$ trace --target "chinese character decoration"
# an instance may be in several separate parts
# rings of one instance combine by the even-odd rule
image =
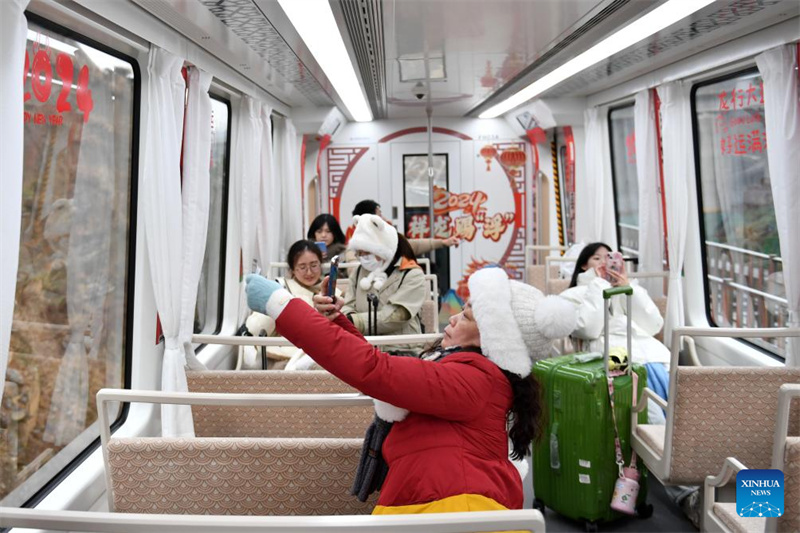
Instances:
[[[515,147],[511,147],[510,149],[504,150],[500,156],[500,161],[503,166],[509,169],[509,175],[513,177],[517,177],[521,176],[521,169],[524,165],[526,161],[526,156],[525,152]]]
[[[497,154],[497,149],[492,144],[488,144],[481,148],[480,152],[480,156],[484,158],[487,165],[486,170],[488,173],[491,169],[490,164],[492,160]]]

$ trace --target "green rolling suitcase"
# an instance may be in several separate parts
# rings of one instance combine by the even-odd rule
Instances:
[[[619,470],[615,457],[615,438],[606,373],[609,348],[606,334],[605,356],[582,362],[585,358],[575,354],[541,360],[534,365],[533,372],[543,387],[547,423],[543,437],[534,447],[533,460],[534,506],[543,511],[546,506],[569,518],[585,521],[588,531],[596,530],[598,523],[609,522],[625,515],[611,509],[610,505]],[[629,373],[613,378],[615,410],[623,455],[627,466],[631,458],[630,435],[633,379]],[[640,460],[636,463],[640,474],[640,488],[637,500],[637,514],[644,519],[652,514],[652,507],[646,504],[647,486],[647,472]],[[638,378],[638,398],[646,385],[646,371],[644,365],[631,365]],[[616,294],[628,294],[628,309],[632,291],[628,286],[604,291],[605,300]],[[632,326],[628,317],[628,354],[631,362],[630,330]],[[639,414],[639,423],[647,423],[646,409]],[[606,305],[606,333],[608,330],[608,305]]]

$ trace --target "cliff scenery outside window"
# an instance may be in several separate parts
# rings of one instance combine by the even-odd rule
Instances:
[[[8,369],[0,418],[0,497],[4,506],[20,506],[99,436],[95,399],[98,389],[124,386],[127,293],[129,236],[131,204],[135,85],[133,64],[84,43],[30,23],[25,62],[24,93],[24,165],[20,251]]]

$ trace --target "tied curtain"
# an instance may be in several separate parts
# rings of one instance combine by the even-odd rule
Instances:
[[[635,95],[634,115],[636,164],[638,187],[639,241],[639,272],[659,272],[663,270],[662,259],[663,255],[660,216],[660,199],[658,193],[659,171],[657,136],[654,99],[651,90],[645,89]],[[661,296],[663,284],[662,278],[645,278],[638,281],[654,297]]]
[[[184,60],[154,46],[149,55],[148,111],[146,115],[144,165],[141,190],[146,238],[155,299],[164,335],[164,350],[162,366],[162,391],[181,392],[188,390],[184,366],[203,368],[190,348],[191,325],[186,326],[186,315],[193,316],[200,267],[204,251],[207,227],[210,149],[210,104],[207,93],[211,78],[195,69],[189,69],[189,121],[186,125],[186,138],[183,140],[185,85],[181,72]],[[161,405],[162,436],[189,437],[194,435],[191,407],[182,405]],[[181,141],[185,143],[183,183],[181,177]]]
[[[0,100],[0,162],[0,181],[3,185],[3,191],[0,195],[0,235],[3,251],[0,255],[0,378],[0,399],[2,399],[9,353],[9,345],[13,318],[19,253],[21,221],[24,143],[23,138],[23,119],[24,115],[23,86],[20,79],[23,72],[27,31],[27,22],[24,12],[30,0],[5,0],[0,3],[0,50],[3,60],[0,64],[0,83],[3,88],[3,96]]]
[[[591,108],[585,111],[585,125],[586,139],[585,160],[586,170],[583,174],[585,182],[576,183],[576,204],[582,206],[576,213],[576,241],[588,243],[601,241],[616,249],[617,245],[613,191],[610,169],[604,159],[604,154],[610,153],[607,121],[598,108]]]
[[[667,346],[671,347],[673,329],[685,325],[681,274],[685,257],[689,210],[689,181],[694,182],[695,174],[693,154],[689,87],[677,80],[657,88],[661,104],[663,125],[662,130],[662,137],[667,229],[668,233],[669,277],[667,308],[664,327],[664,341]]]
[[[798,78],[797,44],[788,44],[763,52],[756,57],[756,62],[764,83],[765,122],[768,141],[768,165],[783,267],[785,291],[789,309],[789,327],[800,327],[800,239],[797,234],[797,218],[800,211],[800,84]],[[786,346],[786,366],[800,366],[800,337],[789,337]]]

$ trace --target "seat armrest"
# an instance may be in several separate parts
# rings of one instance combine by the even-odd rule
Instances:
[[[638,413],[642,411],[647,405],[647,399],[651,399],[660,407],[665,410],[668,408],[668,403],[651,389],[646,387],[645,387],[642,392],[641,396],[635,408],[634,407],[634,412]]]
[[[696,345],[694,338],[687,336],[683,338],[686,345],[688,358],[692,366],[702,366],[702,365],[697,354]]]
[[[747,467],[733,457],[727,457],[724,462],[720,473],[716,476],[707,476],[704,485],[704,515],[707,517],[711,516],[713,506],[715,502],[716,494],[716,488],[726,485],[739,471],[747,469]]]

